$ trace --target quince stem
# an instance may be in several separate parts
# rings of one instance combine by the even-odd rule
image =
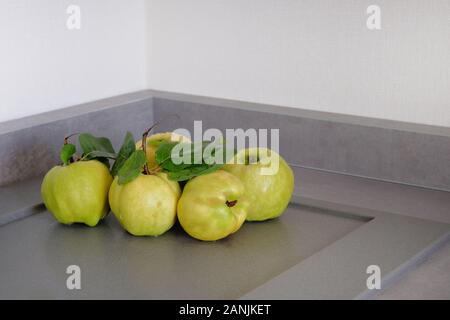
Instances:
[[[146,155],[147,139],[148,136],[153,129],[171,117],[175,117],[179,119],[181,117],[177,114],[169,114],[164,117],[161,121],[155,123],[148,129],[143,133],[142,138],[142,150],[143,150],[145,155]],[[158,166],[149,170],[147,160],[144,166],[144,174],[147,175],[153,175],[158,172],[162,169]]]
[[[235,201],[226,201],[226,205],[231,208],[232,207],[233,207],[237,204],[237,200],[233,200]]]
[[[74,133],[72,134],[71,134],[67,136],[64,137],[64,145],[68,144],[68,140],[72,137],[81,133]]]
[[[144,152],[145,156],[147,153],[146,151],[147,147],[147,138],[149,134],[159,123],[155,123],[148,129],[143,133],[142,138],[142,148]],[[144,174],[147,175],[154,174],[153,172],[149,170],[147,160],[144,165]]]

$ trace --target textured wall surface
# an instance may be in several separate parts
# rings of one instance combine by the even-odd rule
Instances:
[[[0,5],[0,122],[120,94],[140,90],[146,88],[146,66],[148,58],[146,54],[146,0],[131,0],[127,1],[117,0],[79,0],[75,1],[63,0],[1,0]],[[76,4],[80,7],[81,30],[69,30],[66,25],[70,15],[66,11],[70,4]]]
[[[364,116],[445,126],[450,127],[450,60],[449,22],[450,2],[446,0],[379,0],[375,2],[381,8],[381,30],[369,30],[366,25],[368,7],[374,1],[292,0],[195,0],[191,1],[164,0],[79,0],[74,3],[68,0],[2,0],[0,6],[0,122],[114,95],[149,88],[219,97]],[[81,29],[69,31],[66,26],[69,15],[66,10],[73,3],[81,8]]]
[[[155,89],[287,106],[411,122],[450,126],[450,19],[450,1],[446,0],[379,0],[375,1],[295,0],[225,0],[196,0],[192,1],[172,0],[150,0],[149,20],[149,77],[150,87]],[[381,10],[381,30],[369,30],[366,25],[368,5],[377,4]]]

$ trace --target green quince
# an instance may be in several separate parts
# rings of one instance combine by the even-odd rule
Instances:
[[[242,150],[227,164],[222,169],[231,173],[240,179],[245,187],[245,196],[250,203],[250,207],[247,214],[247,221],[262,221],[280,216],[285,210],[288,205],[294,190],[294,175],[292,170],[286,162],[279,154],[272,150],[263,148],[252,148]]]
[[[147,174],[140,173],[133,181],[120,185],[118,176],[114,179],[109,192],[109,202],[113,213],[125,230],[131,234],[137,236],[158,236],[164,233],[172,227],[176,220],[176,213],[177,203],[181,193],[180,187],[178,182],[169,180],[165,172],[161,172],[154,174]]]
[[[90,160],[88,161],[79,161],[66,165],[53,167],[45,176],[41,186],[41,193],[43,201],[46,207],[60,223],[66,224],[79,223],[83,223],[91,227],[96,226],[101,219],[105,217],[109,210],[108,201],[108,191],[112,181],[112,178],[108,169],[104,164],[96,160]]]
[[[219,170],[212,173],[198,176],[190,180],[184,188],[183,193],[178,203],[178,218],[181,225],[186,232],[191,236],[197,239],[207,241],[212,241],[222,239],[235,232],[240,228],[246,219],[248,204],[243,197],[244,191],[244,186],[236,177],[229,173],[222,170]]]
[[[146,138],[146,154],[148,166],[150,169],[155,168],[159,165],[158,164],[155,159],[157,150],[159,146],[162,142],[181,142],[183,143],[190,142],[190,139],[182,135],[178,134],[174,132],[166,132],[154,134]],[[135,146],[138,150],[142,148],[142,139],[135,142]]]

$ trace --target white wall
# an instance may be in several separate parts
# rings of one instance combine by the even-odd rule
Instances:
[[[0,122],[97,99],[146,88],[147,60],[146,47],[147,37],[145,0],[0,0]],[[77,4],[81,9],[81,30],[69,31],[66,26],[66,21],[69,16],[65,11],[70,4]]]
[[[151,0],[149,15],[149,86],[156,89],[244,100],[349,114],[430,124],[450,126],[450,0],[341,0],[191,0]],[[370,32],[366,26],[366,9],[371,3],[381,6],[382,30]]]
[[[450,0],[442,0],[223,0],[0,0],[0,122],[118,94],[148,88],[181,92],[382,118],[450,126]],[[366,9],[369,4],[378,4],[382,11],[382,31],[369,31],[366,27]],[[66,7],[71,4],[80,5],[82,12],[82,30],[70,31],[66,29]]]

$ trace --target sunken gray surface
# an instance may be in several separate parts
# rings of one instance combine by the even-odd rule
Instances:
[[[60,163],[59,152],[65,136],[76,132],[89,132],[95,135],[109,137],[117,150],[118,150],[127,130],[131,131],[136,138],[148,127],[153,123],[152,108],[152,98],[146,93],[139,92],[111,98],[21,119],[7,122],[0,124],[0,186],[44,175],[50,168]],[[73,137],[71,141],[78,142],[78,137]]]
[[[297,115],[292,109],[288,114],[278,111],[278,107],[263,107],[264,111],[250,110],[240,107],[240,102],[228,102],[227,108],[208,99],[209,103],[201,102],[189,102],[173,99],[168,96],[162,98],[154,97],[154,118],[159,119],[174,113],[180,115],[182,122],[182,128],[192,130],[194,120],[203,120],[203,130],[210,128],[217,128],[223,131],[228,128],[280,129],[280,152],[290,164],[347,174],[450,191],[450,136],[444,128],[437,128],[433,131],[428,125],[416,132],[410,130],[419,125],[404,125],[405,130],[394,129],[389,121],[382,127],[379,120],[371,127],[364,122],[355,120],[346,122],[329,120],[325,114],[320,117],[302,116],[300,110]],[[168,125],[164,129],[176,129]]]
[[[356,219],[314,208],[292,204],[283,217],[266,223],[248,223],[236,234],[218,242],[202,242],[192,239],[178,227],[157,238],[134,237],[126,233],[119,225],[116,219],[111,215],[96,228],[81,226],[64,226],[58,223],[46,211],[0,227],[0,249],[2,256],[0,263],[0,299],[20,298],[33,299],[85,298],[90,299],[104,298],[113,299],[236,299],[279,274],[316,253],[365,223],[365,219]],[[82,290],[76,291],[67,290],[65,269],[72,264],[80,266],[82,274]],[[12,246],[9,241],[19,235],[21,240]]]
[[[389,300],[407,299],[408,300],[443,299],[450,300],[450,242],[447,242],[434,254],[425,259],[418,264],[416,268],[412,269],[401,278],[390,286],[385,287],[376,297],[376,299]]]
[[[320,251],[308,259],[299,263],[243,296],[242,299],[349,299],[345,292],[353,291],[356,286],[360,292],[351,298],[358,299],[369,299],[377,296],[378,290],[369,290],[366,285],[368,275],[366,271],[367,267],[371,265],[379,266],[382,275],[381,286],[383,288],[395,283],[406,271],[414,267],[420,260],[434,252],[450,240],[450,225],[361,208],[313,199],[303,198],[298,198],[298,201],[313,207],[319,207],[323,210],[351,213],[372,219],[346,236]]]
[[[21,219],[42,211],[42,203],[40,191],[40,188],[42,177],[35,177],[37,178],[32,178],[22,181],[13,183],[6,186],[0,186],[0,226],[16,220]]]

